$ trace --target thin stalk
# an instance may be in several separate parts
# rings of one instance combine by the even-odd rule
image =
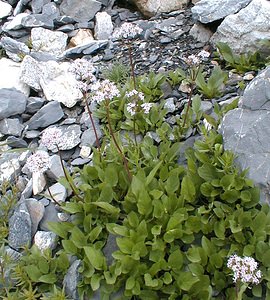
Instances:
[[[50,188],[47,184],[47,187],[49,194],[51,198],[55,204],[59,205],[60,208],[61,206],[61,204],[56,200],[51,192]]]
[[[72,182],[71,183],[66,169],[63,163],[62,158],[61,152],[58,146],[59,145],[56,145],[57,147],[58,152],[60,159],[61,166],[63,170],[64,174],[65,177],[70,187],[74,194],[79,200],[83,201],[83,198],[80,197],[74,186]]]
[[[84,97],[87,110],[90,120],[92,126],[94,131],[97,146],[99,153],[100,151],[100,145],[97,133],[96,126],[95,126],[91,110],[88,102],[87,99],[86,94]]]
[[[191,83],[190,87],[190,91],[188,97],[187,109],[185,115],[183,123],[182,128],[184,128],[186,124],[187,118],[189,111],[189,110],[191,106],[193,91],[193,83]]]
[[[127,160],[120,147],[115,137],[111,124],[110,114],[109,109],[109,104],[107,100],[106,102],[106,106],[107,118],[109,131],[115,145],[123,161],[125,168],[127,172],[130,183],[132,180],[132,176],[129,169]]]
[[[131,73],[133,81],[134,89],[136,89],[136,83],[135,70],[134,70],[135,68],[132,55],[132,51],[130,42],[127,42],[128,47],[129,57],[131,69]]]
[[[136,134],[136,124],[135,115],[133,118],[133,132],[136,146],[138,146]]]

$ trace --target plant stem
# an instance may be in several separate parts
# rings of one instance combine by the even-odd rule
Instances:
[[[115,137],[111,124],[110,114],[109,109],[109,103],[107,99],[105,107],[106,105],[107,118],[109,131],[115,145],[123,161],[125,168],[127,172],[130,183],[132,180],[132,176],[129,169],[127,160],[120,147]]]
[[[131,73],[133,81],[134,89],[136,89],[136,80],[134,68],[134,64],[132,56],[132,51],[130,42],[128,41],[127,43],[128,47],[129,57],[131,69]]]
[[[182,129],[184,128],[186,124],[187,118],[189,111],[189,110],[191,106],[193,91],[193,81],[190,86],[190,91],[188,96],[188,100],[187,107],[183,123],[182,128]]]
[[[61,152],[58,146],[59,145],[56,145],[57,147],[58,152],[60,159],[61,166],[63,170],[64,174],[65,177],[70,187],[74,194],[79,200],[83,201],[83,198],[81,198],[76,190],[76,189],[73,184],[70,180],[66,169],[62,160],[62,157]]]
[[[135,115],[133,118],[133,131],[136,147],[138,145],[137,143],[136,130],[135,132],[136,127],[135,129],[136,125]]]
[[[96,142],[97,147],[99,152],[100,152],[100,146],[99,139],[97,133],[96,126],[95,126],[91,110],[88,102],[87,99],[86,95],[84,95],[84,99],[85,101],[86,107],[90,120],[91,123],[94,131]]]

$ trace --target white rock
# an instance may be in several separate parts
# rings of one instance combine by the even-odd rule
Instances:
[[[10,153],[5,153],[1,156],[0,161],[0,182],[6,181],[10,181],[14,176],[16,174],[17,174],[20,169],[20,166],[19,161],[17,156],[13,155]]]
[[[21,74],[20,79],[26,84],[37,91],[41,91],[40,80],[41,77],[43,72],[42,67],[42,63],[40,63],[30,56],[26,55],[23,59],[21,66]]]
[[[0,19],[4,18],[10,15],[12,10],[12,6],[9,4],[5,2],[1,1],[0,2]]]
[[[21,29],[23,27],[21,22],[23,18],[29,15],[28,13],[21,13],[17,15],[10,21],[5,23],[2,28],[3,28],[4,31],[15,30]]]
[[[0,60],[0,71],[1,69],[0,76],[0,89],[3,88],[14,88],[22,92],[27,96],[29,96],[30,90],[28,86],[20,79],[20,74],[21,72],[20,67],[20,63],[13,62],[11,59],[3,58],[1,59]]]
[[[49,190],[46,191],[46,196],[50,199],[52,194],[52,198],[53,197],[52,201],[54,200],[58,202],[64,202],[66,200],[67,196],[67,191],[65,187],[61,184],[59,183],[53,184],[55,185],[50,186]]]
[[[227,43],[231,47],[234,52],[241,53],[245,53],[249,51],[253,52],[257,50],[261,51],[266,49],[259,42],[260,40],[265,39],[270,40],[270,1],[260,0],[253,0],[249,5],[244,8],[238,13],[227,16],[218,28],[216,32],[211,39],[212,43],[220,42]]]
[[[81,148],[80,152],[80,156],[83,158],[88,158],[90,156],[91,152],[91,147],[90,147],[83,145]]]
[[[99,40],[104,40],[109,39],[113,31],[113,25],[111,17],[107,12],[98,12],[95,17],[96,21],[95,28],[94,27],[95,34],[95,38]]]
[[[57,244],[57,239],[58,239],[56,234],[52,232],[48,231],[37,231],[34,237],[34,244],[42,251],[49,249],[53,250],[56,248]]]
[[[31,39],[33,47],[33,50],[39,52],[44,52],[49,53],[58,57],[62,54],[66,47],[68,35],[65,33],[58,31],[53,31],[40,27],[36,27],[38,28],[33,28],[31,31]]]
[[[46,179],[43,173],[38,172],[34,172],[32,173],[33,187],[33,195],[36,195],[42,192],[44,189],[46,185]]]

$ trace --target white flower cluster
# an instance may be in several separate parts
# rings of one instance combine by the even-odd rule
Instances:
[[[118,39],[123,38],[127,39],[131,38],[135,38],[138,35],[144,30],[137,25],[132,23],[125,22],[118,28],[114,31],[113,37]]]
[[[117,87],[114,83],[108,80],[103,80],[105,81],[98,81],[94,83],[90,86],[90,89],[93,93],[92,100],[98,102],[96,103],[100,103],[105,100],[111,100],[115,97],[120,96],[120,92]]]
[[[126,97],[131,99],[131,103],[130,101],[127,105],[127,111],[133,116],[139,111],[141,111],[146,114],[148,114],[150,110],[153,105],[153,103],[140,103],[144,101],[144,95],[142,92],[138,92],[138,91],[134,89],[129,92],[126,93]]]
[[[38,150],[38,151],[30,156],[27,160],[25,165],[29,170],[30,172],[35,173],[42,173],[49,169],[51,165],[50,162],[50,158],[49,154],[45,151],[41,150]]]
[[[77,80],[81,81],[85,81],[92,82],[96,80],[95,76],[92,74],[95,72],[95,68],[91,62],[83,58],[82,59],[78,58],[79,59],[74,60],[70,68],[70,71],[74,74],[75,74]]]
[[[195,65],[195,66],[200,64],[202,61],[203,60],[209,57],[210,55],[211,54],[207,51],[203,50],[201,51],[196,55],[193,54],[188,56],[189,57],[184,58],[184,61],[189,65]]]
[[[246,257],[242,258],[236,255],[231,255],[233,256],[230,256],[227,263],[227,267],[231,269],[234,272],[233,277],[233,281],[236,282],[239,280],[244,283],[250,283],[259,284],[262,275],[260,270],[257,270],[258,266],[258,264],[253,257]]]
[[[41,139],[41,144],[47,148],[49,150],[55,150],[56,146],[59,146],[63,142],[62,133],[61,129],[60,129],[56,127],[47,127],[43,132]]]

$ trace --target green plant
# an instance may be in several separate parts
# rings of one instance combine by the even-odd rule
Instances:
[[[113,62],[110,66],[103,69],[102,70],[102,74],[104,78],[109,80],[117,84],[123,84],[128,80],[130,72],[130,67],[122,62],[120,61],[116,62]]]
[[[219,52],[217,54],[219,58],[220,59],[225,61],[227,67],[235,69],[238,72],[242,73],[253,70],[256,71],[264,67],[266,63],[266,60],[262,57],[258,51],[253,52],[255,53],[241,54],[237,54],[233,53],[232,49],[225,43],[219,42],[218,41],[217,46]]]

